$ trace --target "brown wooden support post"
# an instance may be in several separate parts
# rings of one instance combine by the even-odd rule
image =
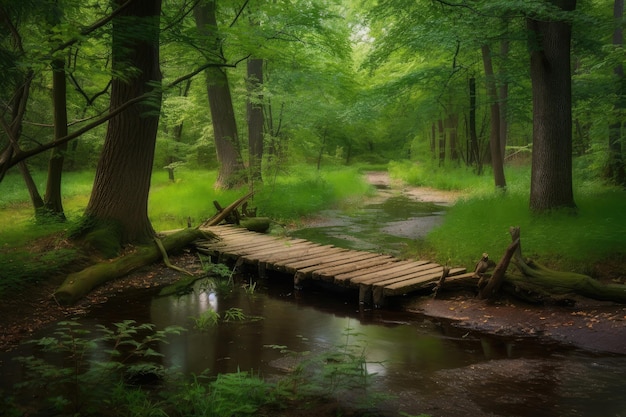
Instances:
[[[372,294],[373,296],[373,303],[376,308],[379,308],[384,307],[385,303],[384,294],[384,288],[381,286],[373,286]]]
[[[303,283],[305,277],[304,274],[299,271],[294,275],[294,289],[299,290],[301,290],[303,287],[302,283]]]
[[[266,277],[266,272],[267,266],[266,262],[258,262],[257,268],[259,279],[265,279]]]
[[[359,287],[359,303],[361,304],[365,304],[367,305],[372,304],[372,285],[362,284]]]

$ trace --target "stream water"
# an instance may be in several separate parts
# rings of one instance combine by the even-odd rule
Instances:
[[[235,286],[231,292],[218,294],[207,284],[199,281],[194,292],[182,296],[160,297],[146,291],[126,294],[93,309],[81,322],[91,328],[132,319],[140,323],[153,323],[160,329],[170,325],[179,325],[189,329],[159,346],[163,363],[188,374],[252,371],[268,379],[286,375],[300,359],[329,352],[356,349],[365,356],[368,371],[374,374],[370,390],[388,395],[379,405],[379,415],[391,416],[428,414],[434,416],[626,416],[626,357],[585,352],[554,344],[538,343],[536,339],[488,336],[416,315],[392,310],[367,310],[358,305],[356,296],[329,295],[313,289],[294,293],[291,277],[271,275],[257,283],[253,294]],[[325,213],[332,219],[301,231],[297,235],[326,243],[361,249],[396,251],[404,244],[440,221],[444,207],[433,204],[416,203],[401,196],[392,197],[351,213]],[[9,356],[39,354],[31,345],[25,345],[10,354],[0,355],[1,389],[10,390],[10,386],[24,377],[24,369],[12,360]],[[223,317],[231,308],[238,308],[247,316],[261,319],[241,323],[225,322],[202,330],[194,327],[193,319],[212,309]],[[38,337],[48,334],[54,329],[46,329]]]

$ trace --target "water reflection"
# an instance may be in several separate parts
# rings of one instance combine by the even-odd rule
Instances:
[[[359,250],[364,250],[396,254],[400,253],[406,244],[412,240],[425,237],[428,232],[443,221],[442,215],[446,207],[429,202],[416,201],[404,195],[398,195],[390,197],[386,197],[381,201],[368,204],[361,208],[349,211],[327,210],[319,213],[320,220],[302,229],[290,232],[292,236],[305,239],[324,244],[330,244],[340,247]]]
[[[427,413],[433,416],[598,416],[617,416],[626,414],[626,356],[596,356],[555,345],[537,344],[534,340],[490,337],[402,312],[383,310],[363,310],[357,305],[321,293],[307,292],[295,296],[288,281],[282,282],[271,276],[271,285],[260,283],[254,296],[236,288],[226,296],[219,296],[208,288],[199,288],[196,292],[179,297],[153,297],[144,293],[112,300],[80,321],[86,326],[107,325],[129,319],[154,323],[160,329],[170,325],[181,325],[189,330],[159,346],[164,365],[174,367],[187,374],[251,371],[267,379],[290,371],[297,363],[299,356],[272,347],[280,346],[291,352],[310,352],[309,356],[357,346],[366,356],[368,372],[375,373],[373,389],[393,396],[393,415]],[[240,308],[247,316],[261,316],[262,320],[239,322],[224,322],[204,330],[193,328],[193,319],[210,309],[222,315],[232,307]],[[5,356],[0,361],[4,383],[19,381],[23,372]],[[29,346],[18,354],[38,354]]]
[[[160,328],[170,325],[181,325],[190,329],[161,347],[165,365],[176,367],[187,373],[200,373],[208,369],[212,373],[252,371],[266,377],[283,374],[293,368],[298,357],[271,346],[281,346],[292,352],[308,352],[312,355],[358,345],[366,354],[369,372],[375,373],[374,386],[377,390],[394,396],[394,407],[409,414],[429,413],[434,416],[491,415],[522,416],[526,415],[595,416],[601,402],[608,415],[617,416],[626,411],[626,399],[622,394],[626,388],[626,357],[593,357],[555,345],[537,345],[532,340],[496,338],[473,333],[400,312],[375,310],[361,310],[355,305],[321,294],[305,293],[295,297],[287,283],[251,295],[235,290],[226,297],[216,297],[214,293],[201,291],[180,297],[154,298],[149,301],[149,318]],[[192,319],[210,308],[223,315],[231,307],[241,308],[247,316],[262,316],[262,320],[239,323],[223,323],[205,330],[194,329]],[[106,320],[115,321],[123,317],[108,316]],[[108,312],[120,311],[109,305]]]

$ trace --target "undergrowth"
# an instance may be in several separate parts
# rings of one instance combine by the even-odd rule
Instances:
[[[243,416],[269,416],[288,407],[291,411],[331,398],[351,398],[350,408],[354,410],[370,408],[388,397],[371,391],[369,382],[372,375],[368,373],[364,345],[356,339],[358,335],[348,328],[345,332],[345,343],[328,352],[301,359],[296,372],[269,381],[254,372],[240,371],[212,376],[208,370],[198,375],[185,375],[174,369],[163,367],[157,347],[186,330],[180,327],[172,326],[159,331],[150,323],[141,324],[128,320],[107,326],[97,325],[94,331],[73,320],[59,323],[52,335],[28,342],[35,346],[32,355],[17,358],[23,369],[23,379],[11,391],[4,393],[0,402],[5,416],[16,416],[46,410],[46,414],[91,416],[102,415],[151,416],[199,416],[220,417]]]

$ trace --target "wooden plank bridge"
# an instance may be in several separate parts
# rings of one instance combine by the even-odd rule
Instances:
[[[401,295],[434,287],[441,277],[444,269],[441,265],[427,261],[402,260],[385,254],[353,250],[315,243],[302,239],[272,236],[248,231],[242,228],[226,225],[219,225],[202,229],[214,233],[219,239],[197,241],[196,246],[199,252],[218,258],[219,262],[236,260],[236,264],[257,267],[262,277],[269,270],[287,274],[293,274],[295,287],[300,289],[304,280],[316,280],[331,283],[338,286],[359,289],[359,302],[379,306],[384,305],[386,297]],[[465,278],[473,273],[466,274],[466,268],[449,268],[448,277],[455,278]]]

